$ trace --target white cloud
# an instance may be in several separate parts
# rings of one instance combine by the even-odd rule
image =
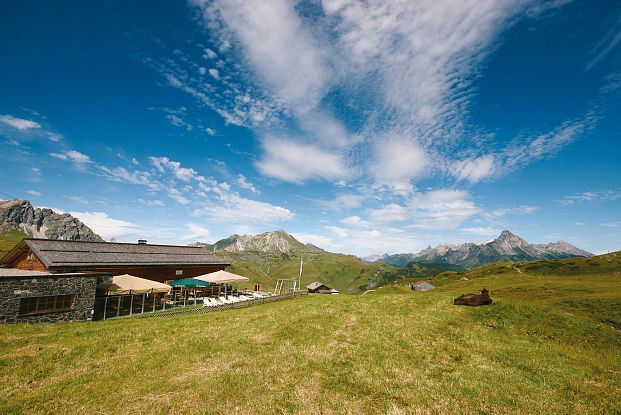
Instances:
[[[210,27],[221,27],[221,39],[236,38],[249,61],[260,78],[279,99],[300,110],[314,108],[325,92],[326,84],[331,77],[327,69],[323,64],[321,48],[317,44],[316,40],[306,28],[295,10],[295,3],[285,0],[275,0],[250,3],[242,0],[225,0],[208,3],[202,0],[194,0],[195,4],[201,8]]]
[[[566,196],[562,199],[557,201],[561,204],[567,206],[572,205],[577,202],[606,201],[616,200],[621,198],[621,189],[609,189],[604,191],[592,191],[586,192],[579,194]]]
[[[42,194],[41,192],[33,190],[28,190],[25,192],[33,196],[41,196]]]
[[[194,169],[182,167],[180,162],[176,161],[173,161],[166,157],[149,157],[149,159],[153,165],[158,171],[162,173],[166,170],[171,171],[175,177],[185,182],[188,182],[193,179],[200,180],[204,180]]]
[[[621,227],[621,221],[617,221],[615,222],[601,223],[600,226],[610,228],[614,228]]]
[[[501,230],[495,228],[489,227],[467,227],[469,228],[464,228],[460,229],[460,231],[465,233],[483,236],[492,236],[500,234]]]
[[[397,222],[401,222],[406,220],[409,218],[408,211],[404,206],[399,205],[395,203],[391,203],[384,206],[380,208],[368,209],[366,212],[370,221],[376,223]]]
[[[208,239],[210,233],[208,229],[200,225],[192,223],[186,223],[186,227],[189,233],[182,238],[188,241],[204,241]]]
[[[347,237],[349,233],[347,229],[341,227],[333,226],[324,226],[325,229],[340,237]]]
[[[621,41],[621,15],[620,13],[615,22],[603,38],[596,45],[591,52],[592,59],[589,62],[586,67],[586,71],[591,70],[596,65],[610,54],[617,46]]]
[[[218,70],[214,68],[210,68],[208,72],[209,72],[210,76],[217,80],[221,79],[220,78],[220,74]]]
[[[481,156],[481,157],[455,161],[452,166],[453,174],[458,180],[466,180],[473,183],[489,177],[494,174],[495,159],[492,155]]]
[[[322,235],[307,233],[294,232],[290,234],[304,244],[309,243],[314,245],[320,248],[329,250],[337,248],[337,245],[333,242],[331,238]]]
[[[416,193],[409,202],[409,206],[412,210],[412,216],[415,223],[410,227],[422,229],[455,229],[460,226],[463,222],[482,212],[482,211],[471,199],[467,191],[454,189],[440,189],[421,193]]]
[[[502,217],[511,214],[531,214],[538,211],[540,209],[536,206],[524,205],[515,207],[498,209],[492,211],[488,213],[488,216],[498,217]]]
[[[303,144],[292,140],[268,137],[263,140],[264,155],[256,164],[257,169],[264,175],[286,181],[293,182],[301,182],[308,179],[321,179],[330,180],[342,178],[348,175],[345,158],[341,154],[324,150],[312,145]]]
[[[213,223],[224,223],[228,224],[237,223],[255,223],[272,224],[293,219],[295,215],[289,209],[264,202],[243,198],[236,194],[232,193],[226,193],[221,195],[218,201],[207,206],[194,211],[194,216],[204,216]]]
[[[68,199],[82,204],[88,204],[88,200],[85,197],[81,196],[69,196]]]
[[[62,138],[63,137],[59,134],[55,133],[48,133],[48,139],[51,141],[55,142],[59,142]]]
[[[192,202],[184,196],[183,195],[178,189],[174,188],[170,188],[168,192],[168,196],[172,199],[174,200],[181,205],[188,205]]]
[[[72,161],[79,165],[91,163],[91,159],[88,155],[81,153],[75,150],[71,150],[69,151],[65,151],[61,153],[57,153],[53,152],[48,154],[51,156],[63,160],[67,160]]]
[[[217,78],[234,80],[204,87],[176,65],[169,65],[165,73],[171,85],[187,92],[219,113],[227,123],[252,127],[263,142],[265,153],[256,165],[262,174],[288,181],[329,180],[347,173],[346,178],[352,179],[364,169],[382,186],[388,186],[401,195],[413,191],[413,182],[433,173],[442,172],[461,180],[476,182],[495,176],[559,150],[593,125],[597,117],[589,112],[584,119],[566,122],[555,130],[519,141],[504,149],[504,141],[469,124],[468,107],[475,92],[472,87],[484,60],[496,47],[501,33],[524,17],[533,18],[548,9],[562,7],[566,0],[548,2],[544,5],[534,1],[467,0],[456,3],[448,0],[386,1],[322,0],[323,12],[307,14],[297,2],[281,0],[248,3],[241,0],[192,0],[200,11],[213,42],[221,45],[222,59]],[[292,169],[291,157],[273,155],[271,141],[295,143],[304,148],[310,148],[331,158],[331,169],[311,169],[303,162],[299,173]],[[345,121],[339,104],[355,113]],[[232,61],[225,62],[227,49],[236,48]],[[215,51],[204,51],[206,59],[216,59]],[[223,76],[224,66],[234,75]],[[342,102],[333,106],[334,95]],[[500,147],[489,155],[489,147]],[[288,139],[273,139],[274,134]],[[211,96],[219,97],[216,105]]]
[[[235,179],[235,183],[241,188],[249,190],[254,193],[258,193],[258,191],[256,187],[251,183],[247,180],[247,179],[243,174],[239,174]]]
[[[213,136],[216,134],[216,130],[213,129],[208,127],[204,130],[206,131],[208,135]]]
[[[175,114],[170,114],[166,116],[167,119],[172,125],[177,126],[184,128],[188,131],[192,131],[193,130],[193,126],[185,121],[177,115]]]
[[[362,219],[358,216],[352,216],[341,219],[341,221],[340,222],[347,225],[365,227],[371,226],[369,222]]]
[[[0,115],[0,123],[2,123],[17,129],[21,131],[25,131],[31,129],[37,129],[42,128],[40,124],[34,121],[25,119],[17,118],[10,115]]]
[[[122,182],[132,184],[145,186],[152,190],[163,190],[164,186],[152,177],[151,173],[144,171],[134,170],[136,171],[130,171],[123,167],[119,167],[109,168],[101,165],[97,168],[102,172],[104,176],[114,181]]]
[[[164,202],[158,199],[151,200],[147,200],[140,198],[137,201],[146,206],[153,207],[165,207],[165,206]]]
[[[106,212],[68,212],[82,222],[103,238],[109,240],[112,238],[125,238],[137,235],[144,231],[141,226],[127,221],[111,218]]]
[[[360,207],[364,201],[369,199],[369,196],[361,194],[341,194],[330,200],[324,200],[318,201],[319,204],[328,208],[332,210],[336,210],[353,209]]]
[[[215,59],[217,56],[216,52],[209,48],[206,48],[204,51],[204,57],[210,59]]]
[[[389,223],[397,223],[402,222],[402,226],[413,229],[437,230],[458,228],[462,223],[483,211],[471,199],[469,194],[465,190],[445,189],[439,189],[426,192],[414,192],[405,204],[389,203],[377,208],[368,209],[366,213],[370,224],[384,226]],[[350,218],[351,225],[356,221]]]
[[[387,140],[376,143],[375,152],[375,156],[369,169],[373,174],[378,182],[388,185],[394,188],[398,191],[410,191],[412,187],[409,180],[422,176],[430,166],[430,162],[428,156],[423,148],[415,142],[407,142],[403,140],[387,139]]]

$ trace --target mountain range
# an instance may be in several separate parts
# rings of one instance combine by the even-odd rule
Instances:
[[[503,230],[499,237],[489,242],[456,244],[442,244],[432,248],[431,246],[417,253],[410,253],[364,258],[369,262],[382,262],[394,266],[403,266],[411,262],[433,264],[455,265],[469,269],[486,264],[497,262],[546,260],[561,259],[575,257],[590,257],[594,255],[564,241],[542,244],[532,244],[507,230]]]
[[[254,235],[241,235],[234,234],[213,244],[210,244],[198,242],[190,245],[203,247],[210,251],[243,252],[247,251],[269,253],[288,253],[286,254],[316,253],[327,252],[311,244],[304,244],[283,230],[278,230],[271,232],[267,232],[253,236]]]
[[[22,232],[28,236],[36,238],[43,238],[61,240],[73,240],[97,242],[103,242],[103,239],[78,219],[67,213],[57,213],[50,209],[44,208],[34,208],[30,202],[26,200],[12,199],[14,200],[0,201],[0,232],[5,233],[14,230]]]
[[[271,288],[277,279],[298,277],[300,258],[304,260],[303,285],[315,281],[321,281],[340,290],[357,291],[405,277],[424,277],[447,271],[460,271],[495,262],[547,260],[575,257],[591,257],[592,254],[563,241],[545,244],[532,244],[508,231],[504,231],[493,241],[482,243],[467,243],[459,245],[444,244],[427,248],[417,253],[411,253],[370,257],[363,260],[351,255],[328,252],[312,244],[304,244],[283,230],[252,235],[232,235],[213,244],[199,242],[192,244],[217,253],[232,264],[229,270],[250,277],[252,282]],[[34,208],[28,200],[0,201],[0,251],[6,251],[24,237],[44,238],[66,240],[99,241],[104,240],[78,219],[67,213],[58,213],[46,208]]]

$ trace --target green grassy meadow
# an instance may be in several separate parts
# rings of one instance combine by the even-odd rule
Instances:
[[[23,239],[29,237],[28,235],[20,231],[13,229],[8,229],[0,228],[0,258],[2,257],[14,247]]]
[[[351,255],[337,254],[327,253],[307,253],[303,255],[304,271],[301,283],[305,286],[315,281],[320,281],[344,293],[355,293],[364,290],[370,279],[376,273],[383,273],[394,269],[381,263],[373,264],[365,264],[357,258]],[[264,290],[273,290],[278,279],[297,278],[299,273],[300,259],[298,255],[246,252],[217,252],[216,254],[233,264],[226,270],[248,277],[250,282],[243,285],[251,287],[255,284],[260,284]]]
[[[515,272],[497,276],[484,276],[466,281],[450,281],[430,292],[411,292],[402,281],[362,295],[344,296],[317,295],[215,313],[144,319],[124,319],[87,323],[4,325],[0,342],[0,413],[194,414],[451,414],[621,414],[621,278],[615,275],[559,276],[536,277]],[[495,305],[473,308],[452,306],[452,299],[461,293],[477,291],[483,287],[490,289]]]

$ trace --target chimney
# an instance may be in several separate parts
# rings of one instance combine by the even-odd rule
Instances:
[[[145,245],[147,244],[147,240],[143,239],[139,239],[138,242],[138,244]]]

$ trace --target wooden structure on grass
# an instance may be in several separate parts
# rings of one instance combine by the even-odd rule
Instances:
[[[98,272],[116,275],[127,274],[159,282],[163,282],[202,275],[222,270],[230,264],[199,247],[164,245],[151,245],[142,240],[139,244],[123,243],[90,242],[40,239],[24,239],[0,260],[0,266],[25,270],[46,271],[54,273],[61,272],[85,272],[94,273]]]

